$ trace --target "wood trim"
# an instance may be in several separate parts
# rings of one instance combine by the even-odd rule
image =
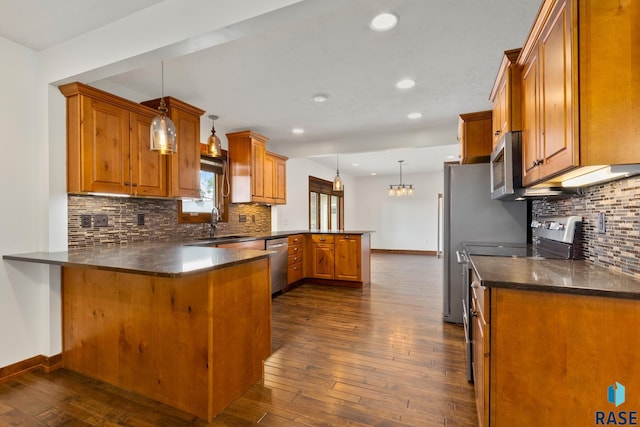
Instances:
[[[146,114],[150,114],[152,117],[157,114],[157,110],[148,106],[143,103],[139,104],[124,98],[78,82],[74,82],[57,87],[66,98],[69,98],[75,95],[84,95],[89,97],[95,99],[125,108],[130,111]]]
[[[413,250],[406,250],[386,249],[371,249],[371,253],[376,253],[399,254],[420,255],[433,256],[437,256],[437,251]]]
[[[505,51],[504,52],[501,64],[495,80],[494,85],[490,94],[489,99],[492,103],[494,101],[498,91],[501,81],[502,75],[506,73],[508,68],[514,66],[522,49],[518,48]]]
[[[61,354],[56,355],[50,356],[38,355],[4,367],[0,367],[0,382],[1,382],[15,376],[38,370],[41,370],[47,374],[63,367],[62,358]]]

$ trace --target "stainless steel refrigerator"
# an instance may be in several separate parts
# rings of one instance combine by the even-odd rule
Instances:
[[[456,250],[462,250],[462,242],[484,242],[527,243],[527,201],[502,202],[490,198],[490,163],[464,165],[456,164],[445,164],[444,172],[443,219],[443,258],[444,262],[443,315],[445,322],[462,323],[462,309],[463,290],[468,284],[462,284],[462,267],[457,261]]]

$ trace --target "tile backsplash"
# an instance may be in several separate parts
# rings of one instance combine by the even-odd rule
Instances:
[[[72,195],[68,195],[68,244],[69,250],[108,245],[119,245],[140,242],[157,242],[180,241],[208,237],[210,230],[209,224],[181,224],[177,222],[178,200],[166,199],[132,198]],[[252,204],[229,204],[229,222],[219,224],[216,234],[220,235],[231,234],[251,234],[271,231],[271,206]],[[95,227],[95,214],[108,214],[108,227]],[[82,215],[91,215],[91,227],[82,227]],[[144,225],[137,225],[138,214],[144,214]],[[246,215],[247,222],[239,222],[240,215]]]
[[[537,200],[532,202],[532,217],[543,215],[577,215],[583,217],[583,253],[586,259],[596,264],[629,274],[640,278],[640,221],[638,216],[640,212],[640,178],[633,177],[626,179],[585,188],[583,195],[575,196],[571,198],[562,200]],[[599,212],[605,214],[605,233],[599,233],[597,225]]]

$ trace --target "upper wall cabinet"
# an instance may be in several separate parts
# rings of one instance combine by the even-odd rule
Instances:
[[[142,105],[77,82],[59,86],[60,90],[67,99],[67,192],[72,193],[98,193],[158,197],[200,197],[199,171],[200,167],[199,118],[203,111],[173,98],[165,98],[169,111],[169,115],[176,125],[178,144],[178,153],[171,155],[162,155],[150,150],[150,128],[152,120],[159,112],[154,108],[158,102],[150,101]]]
[[[460,114],[458,128],[458,139],[461,144],[461,163],[465,164],[472,163],[479,163],[488,162],[492,151],[492,111],[484,111],[472,113]]]
[[[585,166],[640,163],[640,128],[637,123],[640,115],[640,86],[637,81],[640,67],[640,1],[601,0],[588,2],[575,0],[546,0],[543,4],[517,62],[522,68],[522,112],[524,185],[532,185],[544,181],[548,184],[556,184],[575,174],[574,168]]]
[[[512,49],[514,50],[505,51],[497,77],[490,95],[490,100],[493,106],[492,121],[492,146],[495,148],[504,134],[511,131],[521,131],[520,83],[520,67],[515,63],[521,50],[522,49]]]
[[[185,197],[200,198],[200,117],[205,111],[171,97],[164,97],[168,110],[168,115],[175,124],[177,137],[177,153],[168,156],[168,171],[167,192],[169,197]],[[160,98],[141,103],[156,110],[160,103]]]
[[[249,130],[227,134],[231,182],[231,203],[246,203],[250,202],[272,204],[286,204],[286,158],[266,151],[267,137]]]
[[[90,192],[144,196],[167,196],[167,170],[165,156],[149,151],[149,136],[151,120],[158,113],[151,109],[80,83],[65,84],[59,88],[67,99],[67,192],[72,193],[86,193]]]

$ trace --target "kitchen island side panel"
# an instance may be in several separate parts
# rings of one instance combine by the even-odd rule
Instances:
[[[269,260],[265,258],[247,263],[194,275],[171,278],[85,268],[63,267],[63,363],[66,368],[157,400],[209,420],[262,376],[262,363],[271,352],[271,314]]]

